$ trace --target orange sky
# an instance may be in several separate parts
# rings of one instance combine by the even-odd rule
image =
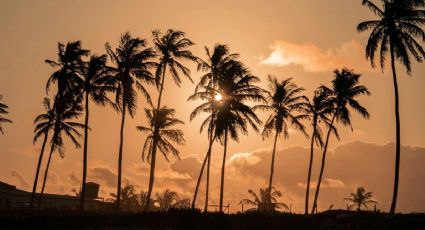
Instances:
[[[228,44],[232,51],[240,54],[243,62],[263,81],[269,73],[281,79],[292,77],[297,84],[306,88],[306,95],[311,96],[314,89],[321,84],[329,84],[333,69],[347,66],[362,74],[361,83],[367,86],[372,93],[372,97],[359,99],[371,112],[371,119],[363,120],[358,115],[353,116],[354,131],[341,127],[342,142],[331,141],[332,148],[356,141],[361,141],[383,148],[394,139],[393,90],[389,71],[372,70],[364,58],[364,48],[368,34],[358,34],[355,29],[358,22],[373,18],[372,14],[356,0],[282,0],[270,1],[248,0],[226,1],[222,0],[208,1],[185,0],[179,1],[107,1],[101,0],[47,1],[0,0],[0,92],[3,96],[3,101],[10,106],[10,116],[15,123],[3,125],[6,135],[0,137],[0,180],[15,184],[20,188],[30,190],[40,145],[32,145],[33,118],[44,110],[40,104],[45,94],[45,83],[52,70],[43,60],[56,58],[57,42],[81,40],[83,47],[97,54],[105,53],[104,48],[105,41],[115,45],[121,33],[129,30],[133,35],[148,39],[151,45],[151,30],[172,28],[185,31],[190,39],[196,43],[192,50],[198,57],[205,58],[204,46],[210,47],[219,42]],[[189,123],[189,114],[197,103],[185,101],[194,89],[194,85],[186,81],[178,89],[172,81],[166,81],[164,103],[177,110],[177,117],[187,122],[183,129],[188,144],[180,148],[183,161],[170,164],[160,157],[155,189],[171,188],[188,198],[193,193],[194,179],[199,169],[198,157],[203,157],[207,147],[207,135],[198,133],[201,117]],[[89,180],[101,183],[102,196],[114,190],[118,146],[119,116],[110,108],[92,107],[89,149]],[[414,63],[412,77],[406,76],[404,67],[398,66],[401,100],[402,145],[415,147],[412,154],[424,163],[425,147],[424,97],[425,65]],[[255,174],[249,177],[244,176],[239,160],[252,172],[270,149],[271,140],[264,141],[253,132],[248,136],[242,136],[240,143],[230,142],[225,194],[225,200],[232,203],[234,211],[239,200],[247,195],[247,190],[266,186],[266,177]],[[322,189],[323,204],[319,202],[319,208],[327,208],[333,201],[337,208],[344,208],[345,204],[340,200],[359,185],[373,188],[382,208],[387,209],[392,188],[393,164],[394,151],[390,148],[385,152],[387,161],[361,163],[361,169],[368,171],[381,167],[386,170],[381,176],[389,180],[381,185],[370,179],[378,175],[353,174],[342,179],[342,175],[353,168],[349,165],[325,172],[325,177],[340,185]],[[128,119],[125,132],[124,163],[124,179],[142,189],[147,189],[148,164],[142,162],[140,154],[145,136],[135,130],[136,125],[145,124],[142,109],[146,106],[144,99],[140,98],[135,119]],[[46,192],[71,193],[71,188],[79,188],[82,152],[67,144],[65,159],[55,155],[49,180]],[[401,167],[401,184],[404,179],[410,183],[400,190],[400,209],[406,211],[425,211],[425,171],[413,171],[410,164]],[[300,158],[300,166],[292,171],[277,171],[285,174],[277,179],[276,186],[286,194],[283,201],[292,203],[295,211],[301,211],[303,195],[300,183],[304,183],[308,160],[307,156]],[[222,148],[217,143],[214,147],[213,168],[212,203],[218,203],[218,171],[221,159]],[[300,134],[292,133],[288,141],[280,140],[278,146],[284,152],[287,147],[308,147],[308,141]],[[290,167],[290,156],[278,158],[283,167]],[[190,64],[193,79],[197,81],[201,73],[197,73],[194,65]],[[299,181],[286,180],[297,170]],[[346,154],[357,154],[352,150]],[[335,161],[336,166],[344,163]],[[155,90],[151,96],[156,97]],[[414,196],[418,201],[412,202]]]

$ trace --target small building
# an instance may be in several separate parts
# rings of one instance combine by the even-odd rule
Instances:
[[[30,203],[31,196],[31,192],[24,191],[16,188],[17,187],[0,181],[0,209],[11,209],[28,208]],[[40,208],[43,209],[75,210],[79,210],[80,201],[80,197],[68,195],[50,194],[45,193],[42,197]],[[102,198],[98,197],[99,188],[99,184],[97,184],[89,181],[86,185],[87,190],[86,194],[85,210],[102,210],[107,209],[112,205],[109,203],[105,203]],[[35,197],[35,204],[37,204],[39,200],[40,194],[36,192]]]

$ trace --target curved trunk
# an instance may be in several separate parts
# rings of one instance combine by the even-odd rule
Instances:
[[[90,93],[86,92],[85,103],[85,119],[84,136],[84,140],[83,159],[83,174],[81,191],[80,198],[80,211],[84,211],[84,206],[86,190],[87,167],[87,160],[88,152],[87,154],[88,148],[88,133],[89,113],[89,94]]]
[[[314,199],[313,206],[311,213],[314,214],[315,211],[317,211],[317,202],[319,194],[321,182],[322,181],[325,164],[327,149],[331,132],[331,126],[333,126],[334,121],[336,117],[336,113],[334,113],[329,129],[327,133],[326,140],[323,153],[322,155],[321,168],[318,181]]]
[[[199,187],[205,166],[208,160],[211,149],[212,144],[212,140],[210,140],[208,150],[203,161],[201,168],[200,173],[198,177],[197,182],[195,189],[194,196],[192,201],[192,205],[191,206],[193,210],[195,207],[196,200]]]
[[[308,214],[309,198],[310,183],[311,179],[312,166],[313,162],[314,146],[314,139],[316,132],[316,124],[313,124],[313,133],[311,137],[310,150],[310,154],[309,167],[307,180],[306,189],[305,208],[305,214]]]
[[[221,178],[220,196],[219,211],[220,212],[222,212],[223,208],[223,203],[224,187],[224,183],[225,165],[226,160],[227,146],[227,139],[228,133],[226,128],[225,132],[224,149],[223,159],[222,163]]]
[[[395,66],[394,53],[394,48],[391,41],[390,42],[390,46],[391,64],[393,76],[394,91],[395,99],[395,108],[396,130],[396,153],[395,168],[394,181],[393,196],[391,206],[389,213],[394,215],[396,208],[397,199],[398,191],[399,176],[400,158],[400,124],[399,103],[399,99],[398,86]]]
[[[211,155],[212,147],[208,154],[207,169],[206,187],[205,200],[204,212],[208,212],[208,207],[209,191],[209,183],[210,173],[210,169]],[[211,145],[212,146],[212,142]]]
[[[276,147],[277,139],[279,134],[280,133],[276,132],[274,140],[273,150],[272,155],[271,168],[269,182],[267,198],[267,200],[269,207],[267,208],[271,208],[272,206],[271,196],[272,184],[274,172],[274,167],[275,157]]]
[[[154,137],[157,135],[154,135],[153,148],[152,147],[151,159],[150,176],[149,181],[149,185],[147,195],[146,203],[144,209],[144,211],[148,211],[150,209],[150,205],[151,197],[154,181],[155,165],[156,161],[156,157],[158,141],[156,141],[158,137]]]
[[[52,155],[54,151],[54,148],[52,147],[50,152],[48,160],[45,171],[42,187],[41,191],[39,195],[39,198],[38,202],[37,209],[40,209],[41,204],[43,195],[44,193],[45,186],[47,178],[50,165]]]
[[[120,207],[121,193],[121,187],[122,167],[122,158],[123,152],[124,132],[125,119],[126,109],[126,105],[124,101],[123,103],[122,120],[121,119],[120,137],[119,152],[118,161],[118,174],[117,191],[116,195],[117,193],[116,210],[118,211]]]
[[[35,195],[38,182],[38,178],[40,170],[43,157],[46,144],[48,137],[48,132],[46,132],[44,136],[44,138],[38,161],[37,166],[34,182],[31,196],[30,203],[30,209],[32,209],[33,208]]]

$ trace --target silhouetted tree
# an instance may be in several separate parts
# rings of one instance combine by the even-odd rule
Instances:
[[[77,129],[79,128],[83,129],[85,125],[72,121],[80,116],[82,109],[80,106],[73,104],[74,100],[67,97],[70,95],[65,95],[62,99],[70,100],[69,102],[63,101],[56,101],[55,105],[56,104],[65,105],[59,107],[66,109],[63,111],[54,109],[53,120],[50,119],[50,117],[41,117],[37,122],[46,128],[49,126],[49,129],[52,129],[53,133],[50,143],[51,148],[45,171],[42,187],[39,197],[38,208],[40,207],[48,174],[49,169],[52,156],[56,149],[59,153],[62,158],[64,157],[64,144],[62,134],[64,134],[75,144],[76,148],[80,148],[77,138],[81,137],[81,135]],[[49,99],[44,99],[47,101],[46,104],[50,104]],[[50,105],[47,107],[51,108]]]
[[[85,122],[84,134],[83,157],[83,174],[81,194],[80,209],[82,212],[84,209],[84,204],[86,188],[87,169],[88,143],[89,117],[89,103],[90,99],[97,104],[105,106],[106,104],[113,105],[113,103],[107,96],[107,92],[113,92],[116,90],[111,84],[111,76],[112,70],[106,66],[107,59],[106,55],[97,56],[93,54],[88,62],[84,63],[84,65],[81,69],[79,76],[80,78],[78,79],[81,90],[84,94]]]
[[[152,104],[148,93],[143,84],[144,83],[153,84],[155,79],[149,69],[156,66],[156,63],[150,61],[155,55],[154,49],[146,48],[146,41],[137,37],[133,39],[129,32],[122,34],[118,47],[114,51],[108,42],[104,45],[114,65],[112,68],[113,74],[112,81],[117,89],[115,97],[116,108],[121,112],[121,117],[120,140],[118,155],[118,171],[117,196],[116,209],[119,210],[120,203],[120,199],[122,171],[122,160],[124,140],[124,129],[126,113],[128,111],[129,115],[133,117],[137,107],[136,101],[137,97],[137,93],[136,88],[144,95],[149,104]]]
[[[416,38],[425,41],[425,33],[420,26],[425,25],[425,14],[423,8],[425,5],[425,0],[381,0],[383,9],[380,8],[370,0],[363,0],[362,4],[370,9],[380,19],[361,22],[356,29],[360,32],[372,30],[366,48],[366,58],[370,60],[372,67],[375,67],[375,57],[377,52],[380,57],[380,66],[383,71],[386,60],[386,55],[390,54],[394,88],[395,100],[396,143],[396,154],[394,184],[393,197],[390,211],[391,215],[395,213],[397,200],[399,177],[400,155],[400,127],[399,96],[397,79],[395,65],[395,60],[398,59],[406,68],[409,75],[411,72],[411,67],[410,54],[419,62],[422,62],[425,57],[425,52]]]
[[[257,132],[259,131],[257,124],[261,124],[260,120],[254,112],[251,106],[245,104],[249,101],[265,101],[263,95],[263,90],[253,84],[259,81],[258,77],[251,75],[247,69],[240,65],[232,65],[227,69],[226,69],[222,77],[218,81],[218,86],[220,98],[219,105],[214,116],[216,120],[214,130],[214,137],[219,138],[224,147],[223,158],[221,172],[220,195],[219,211],[222,213],[224,192],[224,185],[225,165],[227,153],[228,137],[229,137],[236,141],[239,141],[239,133],[246,134],[248,133],[248,124]]]
[[[169,161],[168,154],[170,153],[176,158],[180,159],[179,155],[179,151],[173,146],[173,143],[180,145],[184,144],[185,142],[182,131],[178,129],[172,129],[173,126],[180,124],[184,124],[184,122],[178,119],[174,118],[175,110],[164,106],[160,110],[152,109],[145,109],[145,114],[148,120],[148,127],[142,126],[137,126],[137,130],[141,132],[148,133],[148,135],[145,141],[142,151],[142,159],[147,161],[151,163],[150,178],[149,188],[144,209],[147,210],[150,206],[151,197],[149,191],[152,191],[154,179],[155,167],[155,162],[151,162],[156,160],[153,156],[154,152],[153,150],[155,141],[157,142],[157,146],[159,150],[163,155],[167,161]]]
[[[120,197],[121,195],[120,199],[122,203],[121,210],[124,206],[126,211],[136,211],[140,205],[138,201],[138,196],[133,185],[129,184],[128,184],[121,188]],[[110,193],[111,198],[112,196],[112,201],[115,202],[118,200],[117,197],[118,196],[114,193]]]
[[[252,190],[248,190],[248,193],[251,195],[252,199],[242,199],[239,204],[245,204],[254,206],[257,208],[254,210],[261,212],[273,212],[277,210],[278,209],[284,209],[289,210],[289,208],[287,204],[279,202],[276,200],[282,196],[281,192],[275,189],[275,187],[272,187],[272,191],[267,191],[271,188],[260,188],[260,191],[258,195]]]
[[[156,194],[155,203],[156,201],[159,205],[160,210],[165,211],[169,210],[172,207],[178,202],[179,198],[176,192],[171,191],[167,189],[164,192]]]
[[[310,147],[310,156],[306,187],[305,212],[305,214],[308,214],[310,184],[314,153],[314,144],[315,142],[317,147],[322,148],[323,145],[322,132],[321,128],[318,123],[323,123],[330,127],[330,121],[329,117],[333,111],[333,102],[331,97],[333,92],[329,89],[325,87],[320,87],[314,91],[314,95],[311,101],[308,101],[305,112],[309,115],[309,120],[311,121],[312,131]],[[336,129],[334,127],[334,133],[339,141],[339,137]]]
[[[377,202],[372,199],[372,192],[366,192],[364,188],[365,187],[358,187],[356,191],[356,193],[351,193],[349,198],[344,198],[344,200],[349,201],[351,204],[347,207],[350,209],[354,207],[356,207],[358,212],[359,211],[360,211],[362,206],[364,206],[367,210],[368,208],[367,204],[372,204],[370,203],[376,204]]]
[[[192,120],[200,113],[206,112],[214,115],[215,108],[219,101],[217,97],[220,93],[216,89],[218,85],[217,81],[223,76],[223,72],[231,65],[240,64],[236,59],[238,58],[239,54],[229,54],[229,50],[227,45],[219,44],[215,45],[212,54],[206,46],[205,48],[207,56],[207,60],[198,59],[198,71],[202,71],[206,72],[201,78],[195,89],[195,93],[188,98],[189,101],[193,100],[202,99],[206,102],[197,107],[191,114],[190,119]],[[192,202],[192,208],[194,210],[198,191],[205,166],[207,162],[206,194],[204,211],[208,211],[209,182],[210,162],[210,158],[212,150],[212,146],[214,141],[213,133],[214,119],[212,117],[205,120],[209,124],[208,133],[209,144],[207,152],[203,162],[197,182]],[[201,131],[203,130],[204,124],[200,130]]]
[[[332,97],[334,110],[330,124],[328,128],[326,139],[323,150],[320,173],[314,199],[312,211],[313,214],[317,207],[317,202],[318,198],[325,165],[327,149],[331,132],[335,130],[334,124],[335,120],[345,125],[349,125],[352,130],[351,121],[351,114],[349,108],[351,108],[365,118],[369,118],[369,114],[366,108],[365,108],[355,99],[361,95],[370,95],[369,90],[365,86],[357,84],[359,83],[360,74],[357,74],[350,70],[343,68],[345,69],[334,71],[335,78],[332,82],[332,89],[333,93]]]
[[[266,91],[266,95],[267,103],[254,106],[254,109],[259,109],[270,113],[268,118],[263,127],[262,134],[263,139],[269,137],[275,131],[270,172],[269,182],[268,186],[269,198],[271,204],[272,181],[273,181],[275,157],[277,140],[280,135],[283,135],[284,139],[289,139],[289,134],[288,130],[290,125],[303,134],[308,137],[304,126],[301,122],[301,120],[308,118],[308,114],[302,113],[306,106],[307,98],[303,95],[299,95],[305,90],[292,82],[292,77],[279,82],[276,78],[269,75],[268,78],[269,87],[270,91]]]
[[[8,110],[9,107],[5,104],[0,102],[0,132],[3,134],[4,134],[2,126],[2,123],[9,123],[13,122],[11,120],[4,117],[3,116],[4,114],[8,114],[9,113]],[[2,95],[0,95],[0,101],[2,100]]]

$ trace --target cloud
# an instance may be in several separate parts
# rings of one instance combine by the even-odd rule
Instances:
[[[330,71],[339,68],[345,67],[359,71],[373,71],[369,64],[365,59],[364,46],[354,39],[350,41],[342,43],[341,45],[337,47],[324,49],[313,43],[297,43],[281,40],[275,41],[270,47],[272,51],[267,57],[261,59],[260,64],[275,66],[279,66],[298,65],[302,66],[305,71],[312,72],[319,72]]]
[[[77,185],[81,183],[80,179],[77,177],[75,172],[74,171],[70,173],[69,176],[70,182],[72,186],[73,186]]]
[[[12,177],[18,178],[17,179],[19,184],[18,186],[22,188],[26,188],[25,189],[30,187],[29,183],[27,181],[20,173],[16,171],[12,171],[11,173]]]
[[[89,175],[91,179],[103,181],[107,187],[112,187],[116,186],[117,180],[117,174],[115,173],[109,168],[105,166],[100,166],[98,167],[92,168],[90,169],[90,173]]]
[[[171,169],[176,172],[183,174],[187,174],[196,179],[198,177],[200,168],[201,168],[202,162],[200,162],[198,158],[194,156],[187,156],[189,157],[183,158],[179,161],[176,161],[170,165],[170,169]]]
[[[328,178],[324,178],[322,182],[320,187],[323,188],[344,188],[346,187],[343,181],[336,179]],[[317,181],[311,181],[310,186],[310,188],[317,188]],[[303,182],[298,182],[297,184],[299,187],[306,188],[307,183]]]

